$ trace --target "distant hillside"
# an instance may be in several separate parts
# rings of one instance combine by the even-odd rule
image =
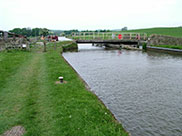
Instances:
[[[148,34],[149,35],[154,34],[169,35],[169,36],[182,37],[182,27],[162,27],[160,28],[156,28],[140,29],[132,30],[124,31],[121,32],[137,32],[141,33],[143,32]],[[60,30],[51,30],[54,34],[59,35],[64,32],[65,33],[78,32],[78,30],[66,30],[68,31]],[[110,31],[116,31],[114,32],[121,31],[121,29],[120,29],[115,29]],[[100,30],[95,30],[98,31]]]
[[[63,30],[50,30],[52,31],[54,35],[59,35],[65,31]]]
[[[148,34],[149,35],[154,34],[169,35],[169,36],[182,37],[182,27],[172,27],[166,28],[168,27],[164,28],[155,28],[143,29],[129,30],[126,32],[143,32]]]

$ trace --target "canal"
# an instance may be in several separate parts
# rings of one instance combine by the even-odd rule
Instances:
[[[63,56],[73,67],[88,84],[93,92],[102,100],[107,107],[115,116],[119,122],[121,122],[125,129],[130,132],[132,136],[182,136],[182,56],[172,55],[162,53],[154,52],[131,51],[127,50],[105,50],[104,48],[94,47],[88,44],[86,45],[79,45],[79,52],[69,53],[64,53]]]

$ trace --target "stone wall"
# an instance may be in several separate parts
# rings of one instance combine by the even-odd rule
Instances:
[[[37,42],[40,38],[38,37],[33,38],[29,38],[28,40],[24,38],[21,38],[17,37],[15,38],[8,38],[6,41],[2,38],[0,38],[0,51],[11,48],[21,48],[22,46],[22,44],[26,44],[27,46],[27,47],[31,44],[33,44]]]
[[[24,38],[9,38],[5,40],[1,38],[0,41],[0,51],[5,49],[14,48],[21,48],[22,46],[22,44],[28,44],[28,41]]]
[[[154,34],[150,36],[149,45],[181,45],[182,47],[182,38],[179,38],[170,36],[158,35]]]
[[[5,47],[5,43],[3,39],[1,37],[0,39],[0,52],[2,49],[3,51]]]
[[[33,44],[39,41],[40,39],[40,37],[31,37],[33,38],[28,38],[31,45],[32,44]]]

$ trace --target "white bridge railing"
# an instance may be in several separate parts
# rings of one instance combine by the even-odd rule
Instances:
[[[77,33],[73,33],[67,37],[75,40],[147,40],[147,34],[145,33],[140,33],[124,32],[81,32]]]

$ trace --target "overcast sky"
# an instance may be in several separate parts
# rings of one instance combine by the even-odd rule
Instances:
[[[21,28],[25,27],[29,27],[33,28],[36,27],[52,29],[58,29],[63,30],[76,29],[83,30],[90,29],[88,30],[101,29],[120,29],[125,26],[126,26],[130,29],[146,28],[155,27],[169,27],[182,26],[182,0],[0,0],[0,30],[8,30],[19,27]]]

